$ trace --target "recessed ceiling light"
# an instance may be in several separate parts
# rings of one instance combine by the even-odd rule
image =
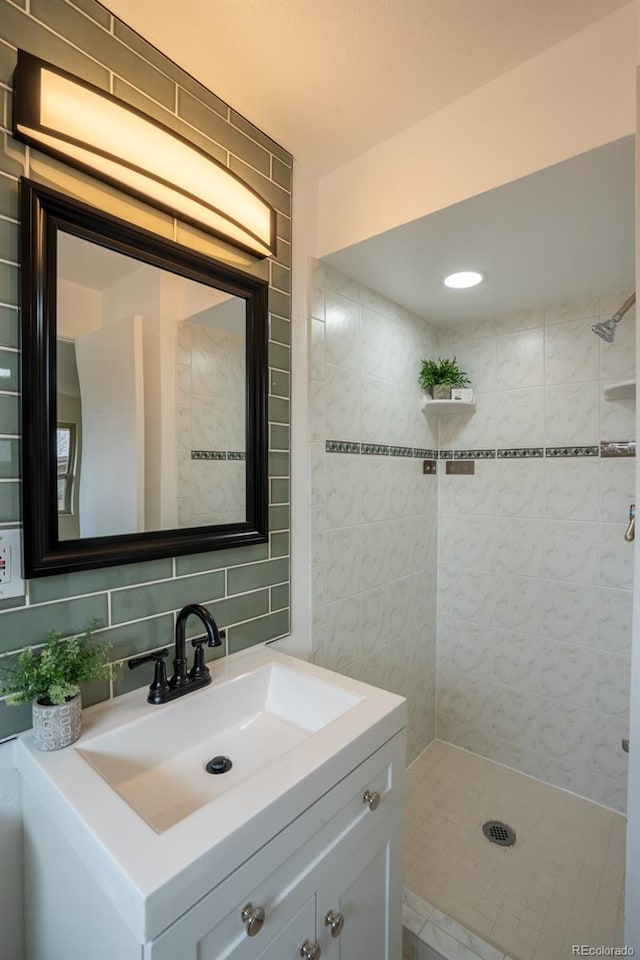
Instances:
[[[444,278],[444,284],[448,287],[455,289],[462,289],[474,286],[482,282],[485,278],[482,273],[475,271],[461,271],[450,274]]]

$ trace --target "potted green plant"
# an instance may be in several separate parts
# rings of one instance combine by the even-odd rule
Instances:
[[[423,359],[419,377],[419,383],[423,391],[430,394],[433,399],[450,399],[452,387],[462,387],[470,383],[468,376],[458,365],[455,356],[452,360],[439,358],[438,361]]]
[[[84,634],[64,639],[57,631],[49,631],[45,645],[38,649],[28,648],[6,668],[0,680],[0,692],[7,697],[7,705],[16,705],[29,702],[33,703],[33,725],[34,745],[38,750],[51,751],[65,747],[77,740],[81,729],[81,702],[80,683],[112,678],[112,665],[107,661],[108,645],[93,641],[94,620]]]

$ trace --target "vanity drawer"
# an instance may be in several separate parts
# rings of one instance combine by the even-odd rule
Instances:
[[[404,779],[405,751],[404,733],[400,733],[367,759],[296,819],[283,831],[264,845],[258,852],[210,892],[160,936],[145,947],[145,960],[244,960],[254,960],[266,946],[276,940],[291,921],[315,895],[317,868],[338,850],[343,854],[346,846],[357,848],[383,823],[387,814],[402,800]],[[241,916],[243,908],[247,905],[264,910],[264,921],[257,935],[249,937]],[[312,943],[317,931],[314,927],[304,934]],[[362,799],[368,790],[369,802]],[[260,847],[260,838],[256,837],[256,847]]]

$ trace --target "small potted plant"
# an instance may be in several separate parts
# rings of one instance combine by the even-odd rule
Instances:
[[[433,399],[450,399],[452,387],[462,387],[468,385],[470,381],[466,373],[460,369],[454,356],[453,360],[439,358],[439,361],[429,360],[423,360],[419,376],[419,383],[423,391],[430,394]]]
[[[45,645],[38,649],[28,648],[6,668],[0,681],[0,692],[7,696],[7,705],[16,705],[32,701],[34,746],[39,750],[48,751],[60,749],[76,741],[81,733],[81,702],[80,683],[112,678],[112,666],[107,660],[108,646],[91,640],[96,624],[94,620],[83,635],[63,639],[57,631],[49,631]]]

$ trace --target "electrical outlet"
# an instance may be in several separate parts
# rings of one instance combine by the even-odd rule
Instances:
[[[12,597],[22,596],[25,592],[24,583],[21,574],[21,530],[17,528],[0,529],[0,600]]]

